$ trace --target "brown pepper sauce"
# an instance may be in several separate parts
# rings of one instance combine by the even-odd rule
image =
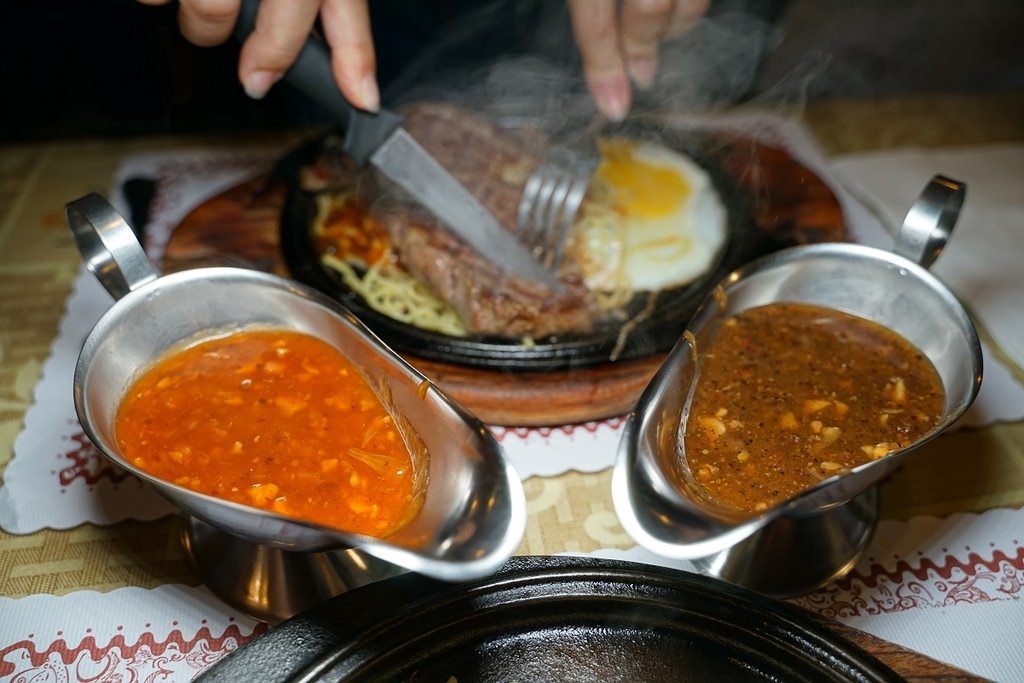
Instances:
[[[760,512],[829,477],[840,474],[912,443],[938,423],[945,402],[941,380],[928,359],[904,338],[876,323],[831,309],[803,304],[777,303],[742,311],[726,320],[705,355],[684,435],[687,462],[696,482],[712,500],[746,511]]]

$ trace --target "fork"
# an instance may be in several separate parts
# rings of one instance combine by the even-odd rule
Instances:
[[[551,272],[557,272],[564,258],[570,229],[585,195],[592,175],[597,165],[598,156],[593,146],[557,144],[551,147],[543,160],[527,180],[517,214],[517,236],[539,262]]]

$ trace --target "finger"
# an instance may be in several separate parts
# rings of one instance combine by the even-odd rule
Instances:
[[[236,20],[239,8],[239,0],[181,0],[179,7],[179,23],[182,34],[192,43],[199,46],[209,46],[221,44],[230,36]]]
[[[581,55],[585,77],[590,91],[599,110],[612,120],[622,120],[628,111],[630,102],[630,88],[621,54],[616,0],[568,0],[575,39]]]
[[[711,0],[676,0],[675,7],[662,39],[676,38],[687,32],[706,13]]]
[[[622,49],[628,70],[634,82],[643,89],[652,86],[657,70],[658,46],[669,25],[676,4],[676,0],[624,0],[622,7],[621,25],[622,35]]]
[[[174,0],[137,0],[139,3],[154,6],[170,4]]]
[[[370,111],[378,111],[380,104],[379,90],[375,74],[376,62],[368,8],[366,0],[325,0],[321,13],[325,36],[331,48],[333,72],[338,85],[348,101],[358,108]]]
[[[248,95],[259,100],[293,63],[312,28],[320,6],[320,0],[263,0],[260,5],[253,32],[245,41],[239,59],[239,77]]]

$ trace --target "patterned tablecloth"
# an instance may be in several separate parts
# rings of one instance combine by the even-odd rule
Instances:
[[[0,148],[0,467],[5,479],[0,504],[0,680],[113,680],[116,676],[186,680],[267,627],[226,607],[202,587],[179,544],[179,524],[155,494],[98,459],[74,422],[69,380],[78,344],[110,301],[90,276],[80,276],[80,260],[64,222],[62,204],[91,190],[107,194],[127,176],[143,170],[163,181],[154,209],[155,233],[174,224],[191,204],[260,168],[302,135],[277,134],[260,140],[152,139],[123,142],[73,141]],[[980,324],[986,355],[986,389],[962,427],[932,443],[881,486],[882,521],[865,557],[847,578],[798,601],[807,608],[996,680],[1024,679],[1024,590],[1024,533],[1024,371],[1012,345],[1001,341],[1007,329],[980,300],[968,301]],[[619,525],[610,500],[610,468],[622,419],[539,430],[494,428],[523,478],[530,514],[522,554],[591,554],[673,565],[637,548]],[[898,148],[1024,142],[1024,97],[819,104],[805,112],[803,120],[825,156],[822,170],[847,179],[867,222],[887,223],[884,197],[864,179],[875,175],[873,163],[915,163],[862,154]],[[1024,204],[1010,204],[1009,223],[1024,230]],[[1020,147],[999,150],[1011,165],[1019,161]]]

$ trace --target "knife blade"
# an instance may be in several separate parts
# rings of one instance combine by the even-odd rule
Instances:
[[[345,123],[344,151],[359,165],[370,163],[432,213],[444,226],[485,259],[506,273],[542,283],[555,292],[563,291],[564,287],[555,274],[543,267],[510,231],[506,230],[490,212],[401,126],[402,117],[383,108],[379,113],[364,112],[349,104],[336,85],[331,68],[329,52],[323,39],[314,32],[310,35],[293,64],[284,75],[284,80]],[[235,37],[242,43],[254,30],[260,0],[243,0],[235,28]]]

